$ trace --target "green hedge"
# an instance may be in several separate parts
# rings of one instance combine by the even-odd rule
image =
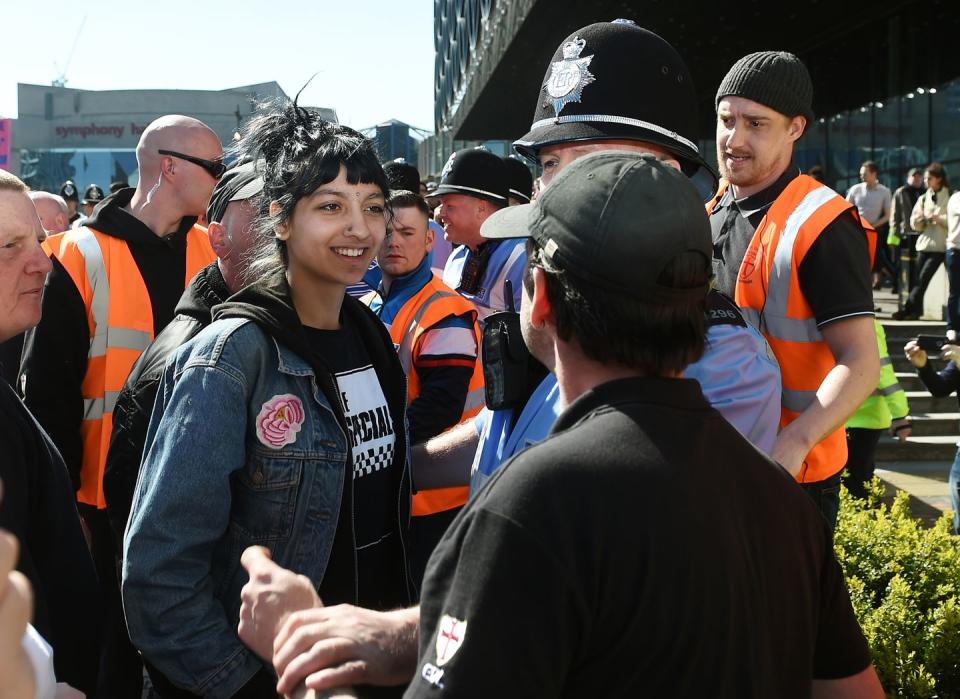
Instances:
[[[842,490],[840,515],[835,536],[836,554],[844,570],[854,608],[871,648],[876,668],[888,696],[909,698],[960,697],[960,540],[951,534],[952,517],[947,513],[930,529],[910,514],[908,493],[899,492],[890,508],[879,502],[884,488],[875,477],[867,501],[858,500]]]

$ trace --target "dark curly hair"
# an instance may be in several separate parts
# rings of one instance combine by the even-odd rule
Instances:
[[[238,156],[255,160],[263,174],[264,185],[259,214],[253,225],[256,240],[249,256],[250,262],[246,277],[248,282],[287,266],[286,246],[276,238],[276,226],[289,220],[298,201],[337,178],[341,167],[346,169],[347,181],[351,184],[375,184],[387,199],[390,189],[373,142],[351,128],[324,120],[317,112],[298,105],[296,99],[262,103],[244,128],[241,138],[235,149]],[[280,206],[279,214],[269,215],[269,207],[274,200]]]

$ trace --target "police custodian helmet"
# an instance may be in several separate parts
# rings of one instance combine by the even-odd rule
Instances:
[[[591,24],[572,33],[558,47],[546,71],[529,132],[513,144],[520,153],[532,159],[543,146],[581,140],[628,139],[653,143],[676,155],[685,173],[691,177],[704,168],[714,178],[713,172],[700,155],[696,141],[698,130],[698,103],[691,75],[677,51],[664,39],[627,19]]]
[[[509,174],[506,166],[501,158],[482,148],[469,148],[453,152],[442,170],[440,185],[430,195],[461,194],[487,200],[502,207],[508,204]]]

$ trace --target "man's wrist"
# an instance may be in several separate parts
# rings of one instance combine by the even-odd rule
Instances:
[[[397,673],[412,679],[415,673],[418,656],[419,624],[420,616],[419,606],[403,609],[399,609],[386,613],[393,623],[393,655],[395,659]]]

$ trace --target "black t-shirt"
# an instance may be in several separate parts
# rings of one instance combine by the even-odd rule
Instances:
[[[393,470],[395,441],[395,432],[387,402],[368,354],[352,326],[345,322],[340,330],[321,330],[305,327],[308,340],[314,350],[333,373],[349,433],[353,481],[353,527],[357,562],[359,605],[367,607],[383,609],[382,582],[389,567],[385,552],[389,547],[387,539],[396,535],[395,517],[397,509]]]
[[[845,211],[826,227],[811,247],[799,268],[800,287],[815,316],[818,326],[853,315],[872,315],[874,311],[867,237],[855,217]],[[728,188],[710,218],[714,244],[715,287],[733,299],[740,266],[755,231],[772,204],[792,180],[800,174],[792,164],[778,180],[765,190],[739,200],[733,198],[732,188]]]
[[[506,463],[452,524],[431,558],[422,589],[419,666],[405,697],[674,697],[785,698],[810,696],[812,679],[835,679],[859,673],[871,662],[866,643],[855,618],[825,522],[809,498],[783,469],[757,451],[707,403],[695,381],[680,379],[628,379],[605,384],[577,399],[558,420],[550,437]]]

